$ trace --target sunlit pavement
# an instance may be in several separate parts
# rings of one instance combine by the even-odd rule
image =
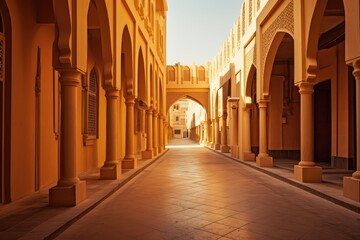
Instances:
[[[231,160],[208,149],[200,147],[191,142],[186,142],[187,147],[177,147],[182,140],[170,141],[168,153],[87,214],[61,234],[57,239],[210,239],[360,239],[360,216],[356,213],[294,187],[260,172]]]

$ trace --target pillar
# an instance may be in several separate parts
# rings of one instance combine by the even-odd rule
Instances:
[[[117,125],[118,124],[117,117],[117,105],[119,94],[119,90],[115,89],[107,89],[106,92],[107,105],[106,118],[106,158],[103,166],[100,170],[100,179],[117,179],[121,174],[121,166],[118,161],[117,154],[117,149],[118,145],[117,143],[118,137],[117,132],[118,134]]]
[[[250,115],[250,107],[248,107],[246,106],[243,110],[243,152],[243,156],[242,157],[244,161],[254,161],[255,159],[255,154],[251,152],[251,133],[250,128],[251,130],[250,120],[251,122]]]
[[[153,116],[153,154],[154,156],[158,155],[159,151],[158,153],[158,113],[156,109],[154,109]]]
[[[308,82],[303,82],[299,84],[300,102],[300,136],[301,140],[300,145],[301,150],[300,153],[300,160],[299,164],[294,166],[294,176],[296,180],[303,182],[322,182],[322,171],[321,167],[316,166],[314,160],[314,124],[313,101],[313,84]]]
[[[230,151],[230,147],[228,145],[227,127],[226,123],[228,114],[226,111],[224,111],[222,117],[223,123],[223,127],[221,133],[221,146],[220,151],[224,153],[229,153]]]
[[[161,153],[164,149],[164,137],[163,139],[164,135],[164,118],[163,114],[159,114],[159,135],[158,140],[159,138],[159,144],[158,148],[159,148],[158,152]]]
[[[354,77],[355,75],[356,89],[356,103],[355,101],[356,109],[356,150],[357,168],[355,172],[353,173],[351,177],[344,177],[343,182],[343,195],[346,197],[358,202],[360,202],[360,59],[356,61],[358,62],[353,63],[354,70],[353,73]]]
[[[164,121],[165,134],[164,139],[164,141],[165,147],[168,143],[168,133],[169,129],[168,131],[169,124],[168,126],[168,121]]]
[[[146,150],[142,152],[142,159],[149,159],[153,158],[153,110],[151,106],[150,108],[146,110],[147,120],[147,133],[146,146]]]
[[[221,145],[220,142],[221,137],[220,139],[219,123],[219,117],[216,117],[215,120],[215,125],[214,129],[215,133],[215,150],[220,150]]]
[[[49,204],[52,206],[74,206],[86,198],[86,185],[85,181],[80,181],[78,177],[76,168],[78,156],[78,148],[79,150],[78,142],[79,138],[78,135],[81,131],[78,126],[79,116],[82,110],[77,107],[79,106],[77,92],[81,82],[81,73],[75,70],[62,70],[60,73],[60,77],[59,81],[61,84],[61,115],[60,144],[60,177],[57,183],[57,185],[49,190]]]
[[[231,125],[232,133],[230,136],[232,141],[231,152],[231,156],[235,158],[238,158],[239,156],[238,129],[238,112],[239,98],[229,98],[228,101],[228,103],[230,107],[232,117],[231,121]]]
[[[206,135],[207,139],[206,146],[211,146],[211,130],[212,132],[211,125],[211,121],[209,118],[206,122],[207,136]]]
[[[215,119],[211,119],[211,139],[210,146],[211,148],[215,148]]]
[[[262,100],[258,103],[259,109],[259,153],[257,157],[256,158],[256,165],[260,167],[272,167],[273,165],[273,158],[268,155],[267,136],[267,108],[268,102],[263,100]]]
[[[137,160],[135,155],[135,151],[134,130],[134,114],[135,96],[131,95],[129,95],[125,97],[126,112],[126,139],[125,156],[123,160],[122,161],[122,168],[125,169],[135,169],[137,166]]]

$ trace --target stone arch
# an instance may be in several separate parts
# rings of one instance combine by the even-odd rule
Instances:
[[[70,42],[71,36],[71,15],[70,11],[71,7],[68,1],[54,0],[53,5],[56,28],[55,38],[54,45],[54,57],[56,62],[58,61],[60,66],[65,67],[72,67],[71,50],[71,40]]]
[[[306,71],[308,76],[306,77],[315,78],[316,76],[317,62],[318,42],[320,34],[320,30],[324,13],[325,11],[328,0],[317,0],[315,6],[310,24],[309,32],[307,42],[307,48],[306,52],[307,60]]]
[[[100,27],[101,45],[103,64],[103,70],[104,84],[107,86],[113,86],[115,82],[113,78],[113,62],[111,38],[111,33],[110,26],[109,22],[108,9],[106,5],[105,0],[91,0],[95,5],[97,12],[99,27]]]
[[[248,74],[245,79],[246,79],[245,86],[245,96],[247,97],[251,97],[249,98],[253,97],[251,95],[252,82],[254,78],[255,76],[256,78],[256,68],[254,64],[252,64],[249,70]]]
[[[163,79],[159,78],[159,113],[164,114],[165,114],[165,112],[163,108],[164,102],[164,95],[163,97],[164,92],[162,80]]]
[[[263,76],[263,77],[259,79],[263,79],[262,90],[262,95],[258,97],[260,97],[260,99],[267,99],[269,95],[270,85],[271,71],[272,73],[273,64],[278,51],[278,49],[282,41],[286,35],[288,35],[294,40],[292,35],[290,32],[283,30],[280,31],[277,31],[270,45],[269,50],[265,58]]]
[[[121,71],[122,81],[121,79],[122,88],[124,88],[124,95],[133,95],[134,93],[133,72],[133,67],[132,44],[130,34],[128,27],[129,26],[125,26],[122,33],[121,57]]]
[[[12,64],[11,66],[12,58],[12,44],[11,46],[12,38],[11,20],[8,7],[5,1],[0,1],[0,17],[2,21],[2,30],[0,34],[1,48],[0,54],[2,55],[0,61],[1,67],[1,97],[1,103],[0,108],[2,109],[0,119],[1,123],[0,128],[1,146],[0,153],[0,164],[2,164],[0,168],[0,202],[6,203],[11,202],[11,131],[11,100]]]
[[[138,88],[138,92],[137,97],[138,99],[146,102],[147,104],[147,84],[146,80],[145,67],[143,53],[141,48],[140,46],[138,57],[138,82],[137,80]]]
[[[197,103],[205,109],[207,118],[209,117],[209,110],[207,104],[206,104],[202,101],[198,99],[200,97],[195,95],[197,94],[195,93],[180,93],[176,95],[174,95],[172,94],[173,97],[170,99],[168,98],[166,109],[168,113],[170,108],[170,107],[179,100],[184,99],[188,99],[192,100]]]

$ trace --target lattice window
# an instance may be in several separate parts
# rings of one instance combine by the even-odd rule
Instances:
[[[242,35],[246,34],[245,33],[245,4],[243,4],[242,11]]]
[[[249,0],[249,11],[248,9],[249,13],[249,25],[250,25],[252,21],[252,17],[253,13],[252,15],[253,5],[253,1],[251,0]]]
[[[261,1],[259,0],[257,0],[257,10],[259,10],[261,5]]]
[[[97,77],[95,69],[93,68],[90,73],[89,83],[88,96],[88,116],[87,121],[88,125],[88,135],[91,136],[97,136],[98,130],[98,88]]]
[[[4,78],[5,67],[4,69],[5,63],[4,65],[5,61],[5,38],[3,34],[1,32],[0,34],[0,81],[4,81],[5,76]]]

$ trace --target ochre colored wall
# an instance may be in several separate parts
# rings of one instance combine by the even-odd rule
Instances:
[[[7,2],[11,17],[12,37],[12,102],[11,149],[11,200],[15,200],[34,192],[35,190],[35,131],[35,83],[37,67],[37,48],[41,48],[41,91],[40,95],[41,101],[41,117],[40,141],[41,145],[40,154],[40,174],[39,178],[41,187],[48,186],[56,182],[58,174],[58,154],[57,149],[58,143],[53,132],[53,111],[52,86],[53,82],[52,59],[52,46],[54,39],[54,27],[50,25],[36,25],[36,5],[34,1],[24,1],[16,0]]]

